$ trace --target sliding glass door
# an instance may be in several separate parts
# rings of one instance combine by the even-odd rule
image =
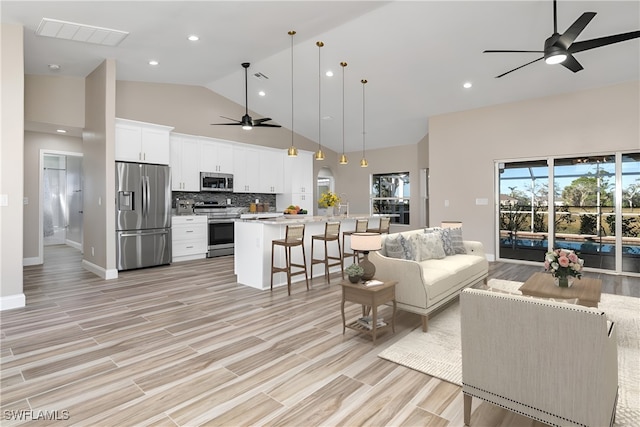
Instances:
[[[565,248],[575,250],[585,261],[585,267],[622,272],[640,273],[640,153],[613,153],[606,155],[552,158],[522,161],[500,162],[496,166],[499,200],[499,206],[497,222],[499,230],[498,258],[542,262],[546,251],[550,248]]]

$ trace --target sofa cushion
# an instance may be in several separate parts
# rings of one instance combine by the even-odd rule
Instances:
[[[487,269],[487,262],[485,258],[473,255],[455,255],[436,260],[427,260],[420,262],[424,283],[428,290],[429,301],[438,300],[443,293],[448,293],[457,288],[459,283],[462,283],[477,275],[482,275]]]
[[[414,254],[414,260],[421,261],[435,259],[441,259],[446,256],[440,236],[436,233],[424,233],[420,234],[413,234],[411,237],[415,253]]]

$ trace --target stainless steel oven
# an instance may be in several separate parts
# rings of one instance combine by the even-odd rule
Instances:
[[[234,254],[234,219],[217,219],[209,218],[208,223],[208,252],[207,257],[213,257],[217,256],[230,255]]]
[[[207,203],[201,202],[197,202],[194,206],[194,213],[201,215],[207,215],[208,219],[208,249],[207,258],[234,254],[234,219],[241,217],[238,208],[222,206],[214,202]]]

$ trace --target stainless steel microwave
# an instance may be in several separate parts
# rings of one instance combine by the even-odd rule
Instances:
[[[206,172],[200,172],[200,191],[215,192],[233,192],[233,174],[214,173]]]

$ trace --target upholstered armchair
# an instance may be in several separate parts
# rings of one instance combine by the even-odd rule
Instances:
[[[611,426],[614,421],[618,387],[617,346],[615,325],[607,320],[606,315],[598,309],[567,303],[476,289],[465,289],[460,295],[461,313],[462,375],[464,399],[464,425],[470,424],[472,397],[478,398],[530,418],[555,426]]]

